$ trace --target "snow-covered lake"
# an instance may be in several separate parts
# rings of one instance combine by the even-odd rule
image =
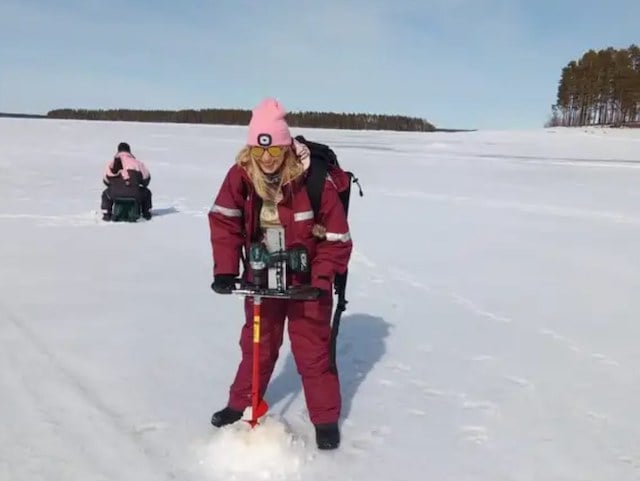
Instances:
[[[629,481],[640,478],[640,346],[640,131],[584,129],[420,134],[293,129],[335,148],[344,167],[358,174],[366,195],[352,197],[350,219],[354,246],[349,283],[349,308],[343,319],[339,343],[339,363],[343,397],[342,444],[337,452],[317,452],[294,363],[286,343],[266,397],[272,408],[265,423],[250,433],[244,422],[219,431],[208,424],[212,412],[224,406],[239,357],[238,336],[243,321],[241,300],[211,292],[212,265],[207,214],[222,179],[244,139],[244,127],[0,119],[0,479],[4,481],[179,480],[287,479],[352,481]],[[151,170],[155,217],[149,222],[111,225],[98,220],[102,171],[119,141],[126,141]]]

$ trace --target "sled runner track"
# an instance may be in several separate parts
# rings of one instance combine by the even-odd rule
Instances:
[[[436,287],[423,284],[412,279],[410,274],[404,271],[395,268],[391,273],[394,279],[416,288],[420,289],[426,292],[438,292],[448,298],[453,302],[476,316],[501,324],[507,325],[516,322],[515,320],[502,314],[491,311],[481,306],[476,302],[471,299],[445,287]],[[590,353],[585,349],[580,346],[578,342],[562,336],[547,328],[541,328],[533,333],[557,343],[572,352],[583,355],[602,364],[617,368],[622,368],[621,364],[604,354],[598,353]],[[524,386],[528,382],[515,382]]]
[[[50,365],[63,374],[66,379],[84,398],[87,402],[93,406],[115,425],[118,425],[117,414],[111,410],[98,399],[94,395],[88,387],[65,367],[64,367],[32,330],[19,318],[10,311],[3,305],[1,307],[4,318],[9,320],[23,335],[36,350],[48,361]]]
[[[386,269],[389,275],[382,277],[397,281],[426,293],[443,296],[450,302],[459,306],[475,316],[505,326],[516,324],[520,327],[523,325],[516,320],[502,314],[487,309],[468,297],[461,294],[444,286],[429,285],[416,280],[409,272],[396,268]],[[590,352],[576,341],[559,334],[552,330],[544,327],[531,332],[531,333],[555,343],[587,360],[616,369],[622,369],[626,372],[631,372],[622,366],[621,363],[607,355],[599,352]],[[369,269],[379,269],[375,261],[358,250],[354,250],[354,262],[360,264]],[[530,386],[529,381],[511,376],[509,380],[522,386]],[[478,361],[486,360],[478,357]]]
[[[473,154],[472,156],[477,158],[503,160],[526,161],[532,161],[536,163],[553,164],[564,164],[569,165],[573,163],[585,165],[612,167],[621,167],[619,166],[640,168],[640,160],[618,159],[606,159],[584,158],[558,157],[548,157],[524,155],[502,154]]]
[[[41,423],[56,426],[56,435],[66,440],[65,447],[74,446],[83,452],[83,461],[88,462],[103,474],[112,473],[113,468],[99,452],[95,452],[91,447],[101,445],[100,440],[95,440],[95,444],[87,442],[87,438],[73,431],[79,426],[87,430],[97,427],[97,433],[103,432],[103,427],[98,424],[100,419],[104,420],[106,429],[116,433],[132,445],[133,449],[121,445],[109,448],[123,450],[127,459],[133,454],[148,471],[153,472],[156,479],[175,480],[176,475],[167,464],[159,450],[141,437],[142,431],[133,425],[129,426],[118,413],[104,403],[82,379],[65,366],[26,322],[7,308],[5,304],[0,304],[0,313],[19,334],[25,340],[27,353],[30,349],[37,354],[36,363],[44,365],[43,369],[49,373],[39,373],[38,376],[46,376],[48,382],[61,381],[56,393],[78,399],[90,410],[79,409],[76,426],[63,424],[67,419],[56,420],[56,404],[50,405],[52,401],[36,391],[36,385],[32,386],[23,379],[22,384],[39,411],[38,416],[42,416]],[[99,419],[95,419],[92,413],[99,413]],[[71,405],[67,409],[76,407]]]
[[[441,194],[416,191],[407,191],[401,192],[384,189],[376,189],[375,193],[390,197],[409,198],[469,206],[502,210],[509,210],[527,213],[574,219],[594,220],[618,224],[640,226],[640,217],[632,216],[621,213],[547,204],[536,204],[510,201],[494,200],[483,198],[458,195]]]
[[[441,161],[444,157],[461,161],[472,161],[483,160],[507,163],[509,162],[534,165],[586,168],[613,168],[636,169],[640,168],[640,160],[629,159],[577,158],[559,156],[527,155],[497,153],[478,153],[470,151],[458,150],[455,144],[432,143],[422,145],[396,146],[340,145],[340,148],[358,150],[364,152],[369,156],[387,157],[391,155],[403,158],[403,162],[420,163],[424,161]]]
[[[369,276],[374,272],[387,284],[381,288],[393,296],[394,286],[403,290],[401,284],[422,291],[422,297],[440,298],[465,310],[474,316],[453,316],[461,322],[473,322],[473,318],[489,321],[515,342],[516,338],[511,335],[536,339],[541,353],[551,342],[563,351],[568,364],[557,368],[571,367],[611,378],[611,392],[625,392],[635,381],[635,372],[626,365],[598,351],[596,346],[589,347],[576,340],[561,334],[543,325],[533,326],[481,305],[476,301],[446,286],[419,281],[409,271],[401,269],[390,269],[377,263],[374,259],[356,250],[354,257],[355,264]],[[432,384],[430,378],[412,378],[408,371],[415,366],[388,364],[384,367],[394,371],[394,377],[377,379],[382,387],[392,386],[396,389],[408,392],[415,389],[416,399],[423,399],[423,403],[430,403],[427,399],[444,400],[457,407],[478,414],[473,423],[460,423],[457,428],[459,439],[479,446],[502,441],[495,437],[495,432],[508,410],[498,398],[484,398],[476,393],[454,386]],[[622,445],[607,435],[627,432],[625,419],[599,402],[586,397],[564,405],[558,402],[558,408],[566,411],[582,429],[607,432],[600,443],[615,463],[631,464],[635,470],[640,466],[637,456],[631,455],[631,445]],[[480,370],[493,382],[509,392],[518,392],[523,399],[534,399],[538,402],[548,402],[548,379],[518,369],[519,363],[505,363],[503,359],[488,354],[480,355],[471,351],[463,354],[458,360],[488,366]],[[430,416],[430,410],[424,408],[425,404],[417,404],[408,410],[411,416]],[[549,439],[553,441],[555,436],[562,437],[562,430],[555,431],[550,427]],[[416,351],[429,353],[433,350],[424,345],[416,345]]]

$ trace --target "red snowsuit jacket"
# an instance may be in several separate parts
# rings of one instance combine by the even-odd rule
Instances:
[[[352,250],[352,243],[346,216],[338,195],[338,187],[342,188],[341,183],[349,182],[348,176],[333,178],[327,177],[317,218],[315,219],[305,184],[306,172],[283,186],[283,199],[278,205],[279,220],[285,231],[286,250],[295,245],[302,245],[308,250],[311,266],[311,285],[330,293],[335,274],[345,272]],[[246,246],[246,253],[251,242],[260,240],[261,236],[259,217],[262,201],[255,191],[249,176],[243,167],[237,164],[229,169],[209,214],[209,218],[214,266],[214,274],[231,274],[238,275],[242,245]],[[326,236],[321,239],[313,235],[312,230],[315,224],[319,224],[326,229]],[[292,284],[305,282],[299,278],[292,277]]]

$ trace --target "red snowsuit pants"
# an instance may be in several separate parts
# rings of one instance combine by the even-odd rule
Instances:
[[[283,338],[285,319],[288,319],[288,331],[292,351],[298,371],[301,377],[308,411],[312,424],[336,423],[340,417],[341,399],[338,376],[330,370],[330,348],[332,301],[332,296],[327,295],[318,300],[310,301],[297,301],[268,298],[263,298],[261,308],[260,372],[260,397],[264,396],[278,357]],[[251,390],[253,347],[253,298],[247,297],[245,301],[245,312],[246,320],[241,332],[240,344],[242,352],[242,358],[237,371],[235,379],[230,389],[229,406],[236,410],[242,411],[251,404]]]

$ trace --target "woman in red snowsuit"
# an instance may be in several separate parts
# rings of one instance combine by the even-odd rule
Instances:
[[[283,338],[285,318],[289,319],[288,330],[293,354],[301,378],[310,419],[316,428],[316,440],[320,449],[338,448],[340,438],[338,424],[341,406],[339,378],[330,368],[330,344],[332,305],[332,285],[335,274],[346,270],[352,247],[346,216],[338,196],[337,185],[343,180],[327,178],[318,215],[314,215],[305,184],[309,160],[309,149],[291,138],[285,119],[285,113],[276,100],[266,99],[253,112],[246,146],[238,155],[236,164],[229,169],[209,214],[214,266],[214,291],[228,293],[238,275],[242,248],[248,249],[250,243],[261,240],[265,230],[271,227],[283,227],[286,246],[301,245],[308,250],[311,268],[309,279],[300,279],[298,274],[292,274],[289,279],[292,285],[305,281],[321,292],[318,299],[307,301],[264,298],[262,302],[262,319],[260,349],[260,397],[265,392],[274,368]],[[251,402],[252,332],[252,300],[249,296],[245,302],[245,320],[240,339],[242,358],[232,385],[227,406],[213,415],[211,423],[218,427],[238,421]]]

